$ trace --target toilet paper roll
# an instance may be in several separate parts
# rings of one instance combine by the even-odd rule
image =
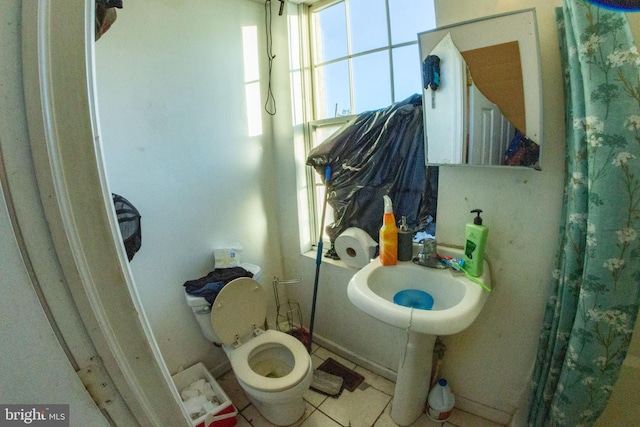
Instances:
[[[368,233],[361,229],[356,227],[350,227],[337,237],[334,245],[336,252],[342,261],[348,266],[354,268],[361,268],[368,264],[375,254],[377,242],[370,237]]]

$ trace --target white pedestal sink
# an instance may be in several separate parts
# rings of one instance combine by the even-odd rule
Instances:
[[[462,273],[446,269],[435,269],[417,265],[411,262],[400,262],[395,266],[381,266],[379,259],[375,259],[355,274],[348,284],[348,295],[351,302],[357,307],[371,316],[391,325],[407,331],[407,340],[399,366],[391,415],[395,423],[404,426],[412,424],[424,410],[429,389],[433,347],[437,335],[451,335],[466,329],[476,318],[487,300],[489,293]],[[429,293],[434,299],[432,310],[427,310],[402,306],[394,303],[394,294],[407,289],[413,289]],[[462,250],[443,247],[438,247],[438,254],[462,258]],[[483,276],[476,278],[490,288],[491,284],[490,272],[488,264],[485,259]]]

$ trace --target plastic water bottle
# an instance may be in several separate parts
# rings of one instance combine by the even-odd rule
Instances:
[[[455,402],[455,397],[450,388],[446,380],[447,379],[440,379],[437,384],[433,387],[428,396],[427,409],[427,415],[433,420],[437,422],[443,422],[449,418],[453,409]]]

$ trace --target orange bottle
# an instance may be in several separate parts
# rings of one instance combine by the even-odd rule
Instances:
[[[379,231],[380,261],[383,266],[397,265],[398,241],[398,232],[395,218],[393,212],[392,202],[388,195],[384,195],[384,209],[383,224]]]

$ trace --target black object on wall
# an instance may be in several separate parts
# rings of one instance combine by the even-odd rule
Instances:
[[[406,215],[408,227],[418,230],[425,229],[429,221],[428,210],[424,208],[427,185],[426,177],[422,96],[417,94],[384,109],[362,113],[309,153],[307,163],[323,177],[327,166],[331,167],[331,181],[325,184],[328,196],[327,201],[334,210],[334,221],[325,228],[332,242],[348,227],[357,227],[366,231],[374,240],[378,241],[378,231],[382,224],[384,195],[389,195],[392,200],[396,219]]]
[[[129,262],[142,246],[141,223],[141,216],[138,210],[125,198],[116,194],[112,194],[113,203],[115,209],[122,238],[127,254]]]

